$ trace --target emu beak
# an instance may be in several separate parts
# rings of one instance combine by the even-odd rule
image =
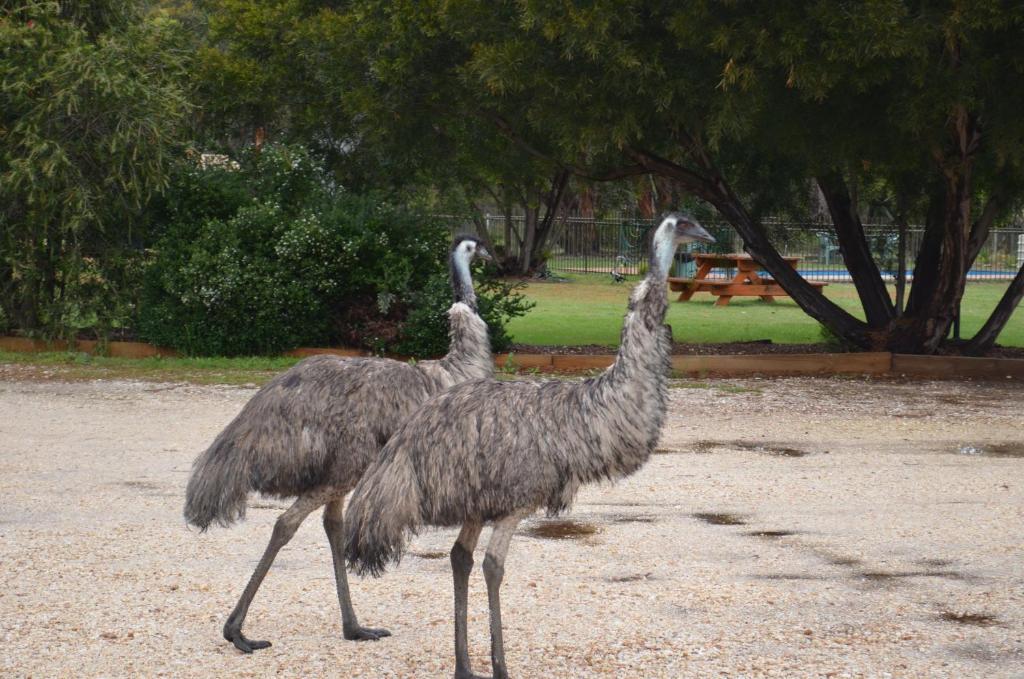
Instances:
[[[717,241],[709,232],[696,222],[688,220],[681,220],[677,225],[677,233],[682,238],[691,241],[697,241],[709,243],[713,243]]]
[[[494,261],[492,256],[484,247],[479,247],[476,251],[476,256],[480,259],[484,261]]]

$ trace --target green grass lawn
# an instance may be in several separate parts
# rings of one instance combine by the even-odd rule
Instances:
[[[573,275],[567,283],[531,282],[525,290],[526,296],[538,305],[524,317],[513,319],[509,329],[517,343],[542,345],[617,344],[628,297],[635,281],[615,285],[605,275]],[[726,308],[713,307],[716,298],[707,293],[697,293],[690,302],[679,303],[672,300],[666,321],[672,326],[675,340],[688,343],[713,343],[769,339],[777,343],[814,343],[822,341],[819,324],[803,312],[791,299],[782,298],[769,305],[756,298],[734,298]],[[981,326],[1005,290],[1007,283],[969,283],[962,308],[962,336],[968,337]],[[831,284],[824,289],[829,298],[858,317],[863,317],[855,289],[852,284]],[[1005,346],[1024,346],[1024,313],[1018,310],[1006,326],[998,342]]]
[[[110,358],[79,353],[17,353],[0,351],[0,364],[19,366],[25,379],[134,379],[212,384],[261,384],[301,360],[293,357],[215,358],[156,358],[136,359]],[[579,275],[564,283],[532,282],[524,293],[538,305],[523,318],[514,319],[509,327],[517,343],[546,345],[617,344],[627,299],[635,281],[617,285],[600,275]],[[768,305],[754,298],[734,298],[728,307],[716,308],[711,294],[699,293],[688,303],[670,303],[668,318],[678,342],[711,343],[768,339],[778,343],[816,343],[822,341],[819,326],[787,298]],[[963,336],[968,336],[981,325],[1004,291],[1005,284],[971,283],[963,305]],[[832,284],[825,289],[828,297],[859,316],[861,310],[852,284]],[[998,342],[1005,346],[1024,346],[1024,313],[1018,311],[1006,326]]]

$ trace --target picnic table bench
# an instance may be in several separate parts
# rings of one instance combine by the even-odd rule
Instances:
[[[789,295],[774,279],[758,274],[759,265],[750,255],[743,253],[720,254],[710,253],[699,253],[692,255],[698,267],[693,278],[668,278],[670,289],[681,293],[677,301],[688,301],[696,292],[708,292],[718,298],[714,306],[726,306],[733,296],[756,296],[769,303],[773,302],[775,297]],[[731,279],[707,277],[713,268],[736,268],[736,273]],[[795,268],[800,257],[784,257],[785,261]],[[823,281],[806,281],[811,285],[819,289],[828,284]]]

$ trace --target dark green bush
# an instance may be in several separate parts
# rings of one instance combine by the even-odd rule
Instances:
[[[334,187],[320,166],[302,148],[270,146],[242,158],[239,168],[221,167],[204,169],[194,164],[181,170],[157,213],[159,238],[146,272],[138,326],[142,337],[191,355],[271,354],[302,345],[343,344],[420,356],[442,354],[447,346],[446,310],[452,301],[446,275],[449,234],[444,224],[375,196],[356,196]],[[503,322],[528,308],[510,285],[485,283],[480,305],[497,342],[508,344]]]
[[[393,347],[397,353],[414,356],[436,356],[446,352],[448,345],[447,311],[452,301],[452,294],[448,275],[439,273],[431,278],[423,290],[415,294],[399,340]],[[511,318],[524,315],[535,305],[517,292],[526,286],[521,282],[511,283],[488,277],[485,272],[477,272],[474,277],[477,281],[478,308],[481,316],[487,323],[493,350],[498,353],[507,350],[513,341],[505,326]]]

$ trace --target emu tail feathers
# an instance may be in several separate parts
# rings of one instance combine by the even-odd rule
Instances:
[[[403,556],[407,534],[414,534],[422,521],[420,507],[420,491],[412,461],[405,454],[385,455],[370,467],[353,492],[346,514],[346,556],[350,569],[360,575],[381,576],[389,562],[397,563]]]
[[[187,523],[196,526],[204,533],[213,522],[226,527],[245,516],[247,496],[250,486],[250,458],[235,446],[232,440],[222,434],[195,462],[187,485],[184,515]]]

